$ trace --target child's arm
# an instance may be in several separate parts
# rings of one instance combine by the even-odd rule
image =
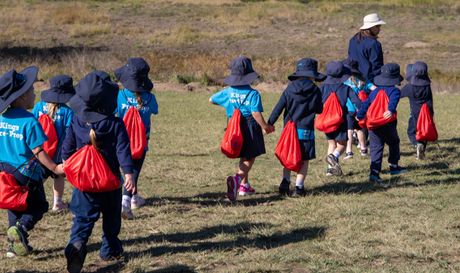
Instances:
[[[117,124],[115,134],[117,138],[116,147],[116,152],[117,158],[121,168],[123,171],[125,179],[125,185],[127,190],[134,193],[137,186],[133,176],[133,168],[134,166],[131,154],[129,139],[128,134],[125,127],[123,122],[121,121]]]
[[[316,88],[315,93],[316,94],[315,97],[314,101],[315,113],[317,114],[321,114],[323,110],[323,104],[321,90],[318,88]]]
[[[401,98],[408,97],[412,97],[412,89],[410,84],[406,84],[401,90]]]
[[[267,134],[268,134],[274,131],[274,126],[272,125],[267,124],[264,119],[261,113],[259,112],[252,112],[252,115],[257,122]]]
[[[277,120],[283,111],[286,107],[287,103],[285,95],[283,93],[280,98],[278,102],[274,108],[269,118],[268,123],[268,124],[273,125]]]
[[[42,145],[41,145],[31,150],[32,151],[41,164],[45,166],[48,169],[52,171],[57,175],[64,175],[63,167],[62,164],[57,165],[49,156],[43,149]]]

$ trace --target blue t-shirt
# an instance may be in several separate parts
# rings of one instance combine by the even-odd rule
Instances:
[[[211,96],[211,100],[212,102],[225,108],[226,109],[226,113],[229,118],[232,116],[234,109],[239,108],[243,116],[246,117],[251,116],[253,112],[263,112],[263,108],[260,93],[248,85],[244,86],[231,86],[224,89],[218,92]]]
[[[9,164],[18,169],[21,174],[37,181],[41,181],[41,176],[42,170],[38,160],[35,157],[32,150],[42,145],[47,139],[47,138],[40,124],[33,114],[22,108],[10,108],[0,116],[0,145],[1,155],[0,162],[4,162]]]
[[[72,110],[66,104],[60,103],[58,109],[53,118],[54,124],[58,138],[58,144],[57,151],[53,159],[56,161],[60,161],[60,153],[62,141],[65,137],[66,130],[70,125],[74,114]],[[48,114],[48,109],[47,102],[41,101],[34,106],[32,111],[33,115],[38,119],[42,114]]]
[[[146,129],[147,140],[149,139],[151,126],[151,118],[150,120],[152,114],[157,115],[158,113],[158,104],[156,98],[154,94],[149,92],[140,92],[141,97],[142,101],[142,106],[138,107],[137,97],[135,93],[127,89],[123,89],[118,93],[117,108],[117,116],[123,119],[127,111],[131,107],[137,107],[142,120]]]

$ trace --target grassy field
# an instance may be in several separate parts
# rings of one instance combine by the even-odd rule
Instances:
[[[281,176],[281,168],[273,153],[282,125],[278,121],[275,133],[266,137],[267,154],[258,158],[249,178],[259,194],[241,199],[234,205],[224,199],[226,176],[235,173],[236,161],[225,158],[218,149],[225,124],[224,109],[210,105],[207,100],[211,93],[158,92],[160,115],[154,118],[150,149],[140,180],[140,192],[148,199],[148,206],[136,211],[136,220],[123,222],[121,235],[127,258],[124,264],[103,264],[98,259],[102,223],[97,223],[90,244],[84,271],[91,272],[316,272],[460,272],[460,164],[458,158],[460,148],[459,123],[452,120],[460,115],[459,95],[435,95],[436,117],[440,138],[436,144],[429,145],[426,161],[417,161],[405,135],[408,115],[408,102],[403,100],[399,106],[399,131],[401,139],[402,156],[401,163],[409,168],[410,172],[397,178],[384,174],[382,178],[392,180],[390,189],[378,189],[367,181],[369,159],[357,157],[343,164],[344,177],[328,179],[324,174],[326,143],[323,134],[317,134],[317,159],[312,162],[306,182],[308,196],[296,199],[281,197],[276,193]],[[66,266],[63,252],[69,233],[71,214],[47,214],[31,233],[30,241],[36,250],[29,258],[6,259],[3,253],[0,261],[0,272],[62,272]],[[0,248],[6,248],[6,212],[0,211]],[[278,98],[279,94],[269,93],[262,95],[267,117]],[[46,181],[48,200],[52,200],[51,181]],[[70,198],[70,186],[66,187],[65,200]]]

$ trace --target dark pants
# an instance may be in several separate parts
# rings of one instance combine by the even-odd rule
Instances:
[[[134,160],[133,161],[133,166],[134,164],[133,170],[133,174],[136,185],[137,185],[141,170],[146,156],[146,152],[145,151],[143,155],[140,159]],[[132,192],[126,190],[126,189],[124,186],[123,195],[128,195],[126,196],[132,197],[133,194],[137,194],[137,192],[132,193]],[[123,177],[122,180],[123,182]]]
[[[394,121],[379,128],[375,130],[369,130],[370,146],[371,161],[370,170],[370,174],[377,175],[381,172],[384,146],[386,143],[389,147],[389,154],[388,163],[397,165],[400,158],[400,140],[397,131],[397,121]]]
[[[407,134],[410,141],[412,145],[423,144],[425,147],[427,143],[428,142],[418,142],[416,139],[416,123],[415,118],[411,115],[408,122]]]
[[[77,189],[74,189],[69,207],[74,216],[69,243],[70,244],[81,243],[85,247],[90,236],[95,223],[99,219],[101,212],[103,216],[102,229],[103,227],[102,243],[99,256],[103,259],[108,259],[112,257],[116,257],[122,254],[123,250],[121,242],[118,237],[121,227],[121,188],[113,191],[100,193],[94,193],[82,192]]]
[[[42,219],[44,214],[48,211],[48,207],[49,205],[47,201],[43,185],[43,181],[38,181],[32,180],[18,172],[17,169],[10,165],[5,163],[0,163],[0,171],[4,171],[13,175],[19,185],[25,185],[29,186],[29,191],[27,199],[27,210],[19,212],[19,211],[8,210],[8,222],[10,227],[16,225],[18,222],[27,232],[33,229],[36,223]]]

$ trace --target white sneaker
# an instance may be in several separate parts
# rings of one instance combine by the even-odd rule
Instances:
[[[144,198],[143,198],[139,195],[133,195],[131,199],[131,209],[137,209],[145,205],[146,202]]]
[[[125,206],[127,205],[122,204],[122,208],[121,215],[123,219],[130,220],[134,219],[134,215],[133,214],[130,206]]]

